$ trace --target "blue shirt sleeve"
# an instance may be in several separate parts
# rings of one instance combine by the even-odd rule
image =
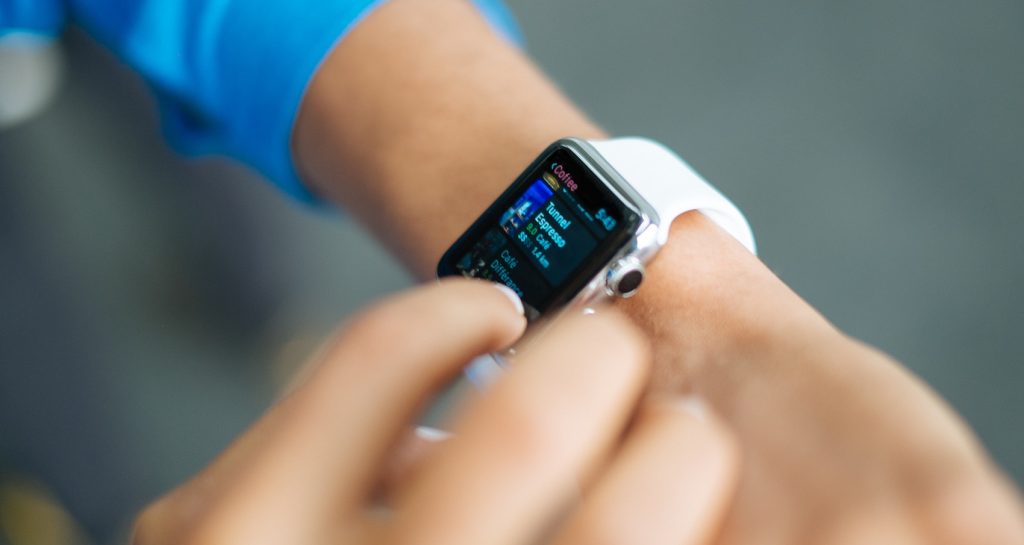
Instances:
[[[296,174],[290,151],[290,137],[302,97],[316,69],[335,43],[384,0],[0,0],[0,35],[16,31],[55,35],[69,16],[143,75],[158,94],[166,136],[177,149],[189,155],[221,154],[233,157],[257,169],[289,194],[303,201],[314,200]],[[522,41],[510,12],[497,0],[475,0],[476,5],[499,32],[515,43]]]

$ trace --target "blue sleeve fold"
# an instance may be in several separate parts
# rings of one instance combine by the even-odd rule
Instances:
[[[16,29],[39,33],[57,33],[66,14],[114,51],[149,81],[160,99],[164,128],[169,141],[179,150],[190,155],[220,154],[233,157],[257,169],[293,197],[305,201],[314,200],[297,175],[290,152],[290,136],[302,97],[317,67],[337,42],[384,0],[0,0],[0,34]],[[508,10],[497,0],[475,0],[476,4],[497,30],[516,43],[522,39]]]

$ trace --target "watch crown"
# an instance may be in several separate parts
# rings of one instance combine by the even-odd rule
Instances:
[[[636,258],[631,256],[620,259],[613,265],[608,270],[606,278],[606,287],[610,294],[626,298],[630,297],[636,293],[644,278],[645,271],[643,264]]]

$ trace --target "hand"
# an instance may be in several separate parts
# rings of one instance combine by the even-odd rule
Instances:
[[[841,334],[729,237],[700,215],[689,215],[674,223],[669,245],[652,265],[644,289],[623,307],[652,338],[655,367],[652,382],[657,391],[696,393],[708,400],[736,434],[744,457],[737,497],[719,538],[722,545],[758,544],[773,545],[922,544],[937,545],[1024,544],[1024,518],[1019,500],[1008,481],[995,469],[966,426],[934,393],[890,358]]]
[[[483,282],[456,280],[410,292],[378,305],[346,325],[323,353],[314,371],[204,471],[145,510],[138,520],[134,542],[139,545],[190,544],[410,543],[456,545],[535,543],[542,534],[558,545],[602,543],[707,544],[728,502],[737,458],[728,435],[709,418],[696,418],[679,400],[662,399],[637,405],[648,374],[647,353],[631,325],[613,313],[565,320],[554,327],[494,386],[462,412],[454,426],[455,437],[413,458],[393,454],[401,435],[431,395],[475,355],[504,348],[521,334],[525,322],[500,290]],[[391,475],[385,495],[388,511],[375,503],[383,477]],[[587,483],[583,500],[571,503],[579,482]]]

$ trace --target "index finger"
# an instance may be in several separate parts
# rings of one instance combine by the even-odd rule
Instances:
[[[433,392],[455,376],[466,362],[477,355],[505,347],[520,335],[526,322],[507,295],[488,282],[455,279],[407,292],[379,303],[347,324],[322,354],[318,366],[308,378],[279,403],[202,475],[203,488],[218,489],[220,504],[242,520],[257,521],[271,519],[308,527],[318,521],[335,519],[340,510],[362,504],[378,478],[388,451]]]

